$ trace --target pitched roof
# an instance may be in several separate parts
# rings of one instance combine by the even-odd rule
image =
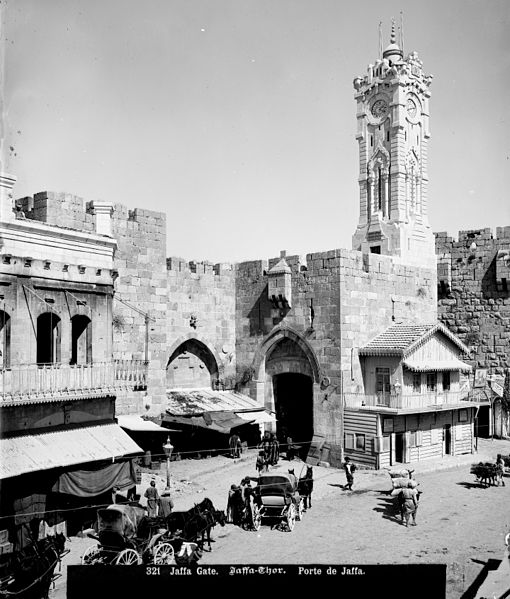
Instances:
[[[440,332],[450,339],[459,349],[462,353],[469,353],[469,349],[452,333],[445,326],[440,323],[433,323],[429,324],[394,324],[373,339],[359,350],[359,355],[391,355],[404,356],[431,337],[437,332]]]
[[[268,274],[272,275],[284,273],[290,273],[292,272],[290,267],[284,258],[281,259],[281,260],[270,269],[269,268]]]

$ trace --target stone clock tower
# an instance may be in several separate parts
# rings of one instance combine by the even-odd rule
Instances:
[[[359,162],[360,210],[359,223],[353,238],[353,249],[393,256],[395,260],[405,264],[435,268],[436,263],[433,234],[427,218],[427,192],[428,188],[427,155],[429,133],[429,88],[432,77],[424,73],[416,51],[404,58],[402,48],[396,43],[395,26],[393,21],[390,43],[374,65],[370,64],[364,77],[359,77],[354,80],[358,127],[356,138],[359,144]]]

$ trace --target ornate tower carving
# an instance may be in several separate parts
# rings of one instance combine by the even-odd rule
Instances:
[[[424,74],[421,61],[415,51],[404,58],[402,48],[396,43],[395,24],[393,20],[390,43],[375,64],[368,64],[367,75],[354,79],[355,96],[357,107],[359,158],[360,213],[358,226],[353,237],[353,249],[389,255],[403,263],[434,268],[436,264],[433,234],[427,216],[427,151],[429,136],[429,87],[433,76]]]

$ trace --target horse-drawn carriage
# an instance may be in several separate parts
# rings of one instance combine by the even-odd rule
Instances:
[[[86,549],[81,560],[83,565],[99,564],[116,565],[138,565],[143,563],[166,564],[173,563],[174,553],[173,545],[169,542],[168,531],[162,518],[147,518],[144,508],[137,506],[120,504],[115,504],[97,511],[97,535],[88,535],[99,541],[99,545],[94,545]]]
[[[225,525],[225,513],[215,509],[211,501],[207,498],[186,512],[172,512],[166,519],[161,517],[146,517],[144,508],[140,506],[116,504],[97,511],[96,535],[88,535],[100,542],[88,548],[81,557],[82,564],[129,565],[150,564],[160,565],[171,564],[188,564],[199,560],[205,539],[211,548],[210,531],[217,523]]]
[[[280,525],[284,525],[287,531],[292,531],[296,521],[302,519],[304,511],[304,497],[299,494],[297,481],[295,477],[284,473],[264,473],[259,476],[257,486],[254,488],[251,519],[254,530],[260,530],[263,518],[280,520]]]
[[[2,566],[0,570],[0,599],[43,599],[48,597],[50,586],[61,574],[55,572],[56,565],[61,563],[62,557],[70,551],[65,549],[65,536],[59,533],[55,536],[49,536],[33,542],[24,548],[8,555],[6,560],[2,560]]]

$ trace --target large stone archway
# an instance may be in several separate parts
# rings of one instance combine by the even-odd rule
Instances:
[[[253,381],[255,394],[258,400],[268,408],[276,413],[277,421],[270,430],[276,433],[280,441],[285,443],[288,435],[296,442],[304,443],[304,454],[314,434],[315,410],[314,398],[318,398],[320,374],[318,363],[312,348],[301,336],[291,329],[282,328],[275,331],[264,341],[256,355],[254,363],[256,380]]]

